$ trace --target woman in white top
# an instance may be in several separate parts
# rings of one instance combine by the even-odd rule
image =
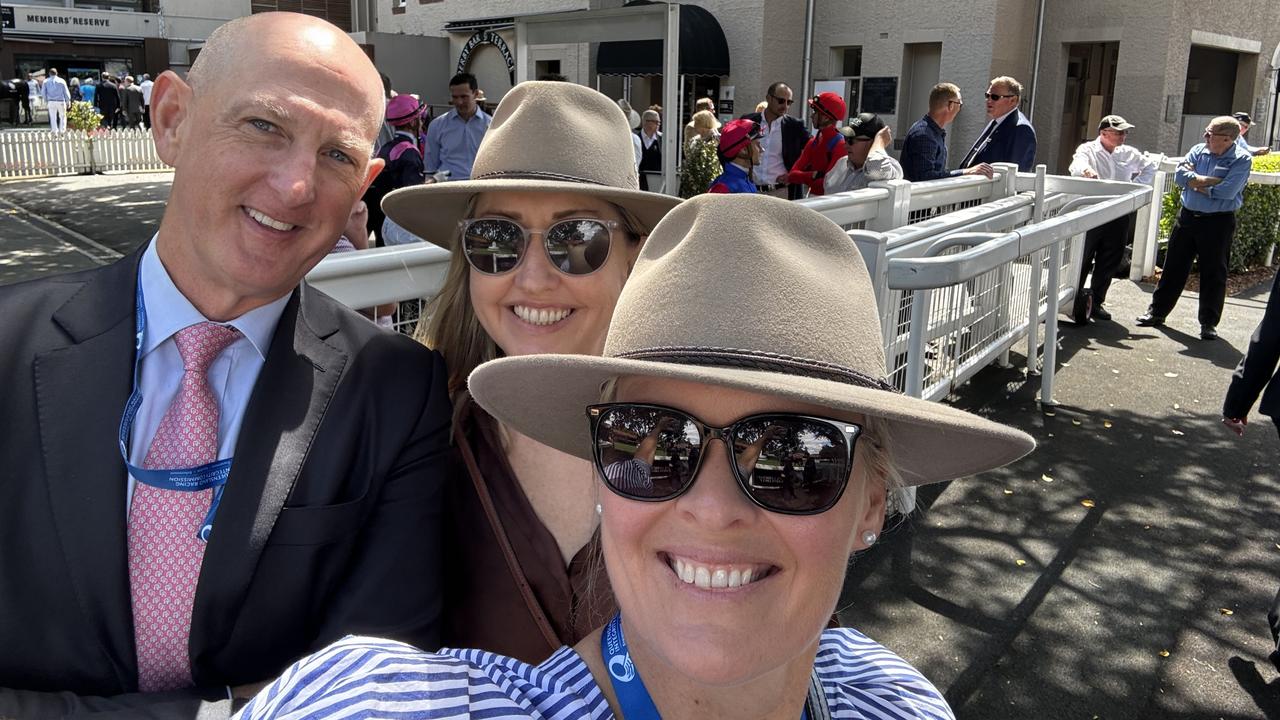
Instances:
[[[903,397],[885,382],[880,326],[871,285],[859,253],[840,228],[811,210],[770,196],[699,196],[672,210],[647,239],[615,311],[603,356],[535,355],[499,359],[480,366],[470,377],[471,394],[495,417],[546,444],[595,462],[603,558],[621,611],[606,626],[536,667],[470,649],[429,654],[392,642],[351,637],[294,666],[252,702],[245,717],[384,717],[393,716],[536,718],[951,718],[951,711],[937,690],[906,662],[852,628],[827,629],[851,555],[877,541],[889,489],[973,474],[1012,461],[1035,446],[1027,435],[938,403]],[[627,461],[645,465],[645,483],[611,481],[605,467]]]

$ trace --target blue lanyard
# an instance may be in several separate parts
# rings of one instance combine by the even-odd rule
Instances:
[[[119,433],[119,442],[121,454],[129,473],[138,481],[156,488],[179,491],[196,492],[212,488],[213,492],[210,507],[196,534],[201,541],[207,542],[212,528],[212,523],[220,502],[232,466],[232,458],[227,458],[193,468],[159,469],[140,468],[129,462],[128,446],[130,433],[143,400],[139,379],[140,360],[145,334],[146,317],[140,267],[137,284],[135,316],[135,353],[132,390],[122,417]]]
[[[601,635],[601,655],[606,664],[622,715],[625,720],[661,720],[661,716],[648,691],[633,664],[621,626],[621,617],[618,613],[606,626]],[[807,703],[806,708],[802,711],[801,720],[807,720],[809,716]]]

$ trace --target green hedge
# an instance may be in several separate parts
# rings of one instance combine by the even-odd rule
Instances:
[[[1229,268],[1231,272],[1241,272],[1261,264],[1265,259],[1269,248],[1280,239],[1280,185],[1264,185],[1248,184],[1243,192],[1243,205],[1237,215],[1237,227],[1231,249]],[[1175,187],[1163,197],[1159,232],[1161,244],[1166,242],[1181,206],[1180,199],[1182,189]],[[1280,154],[1254,157],[1252,166],[1253,172],[1280,173]]]

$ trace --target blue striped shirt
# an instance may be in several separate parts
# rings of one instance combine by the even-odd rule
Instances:
[[[526,718],[553,720],[607,720],[614,717],[583,659],[572,649],[564,646],[538,667],[484,651],[445,649],[433,655],[398,642],[350,636],[291,666],[242,710],[237,719],[340,720],[371,718],[430,718],[436,720]],[[825,692],[832,717],[838,720],[870,719],[877,720],[954,720],[951,710],[933,685],[902,659],[852,628],[825,630],[814,665]]]
[[[1252,156],[1234,143],[1221,155],[1213,155],[1204,142],[1193,146],[1175,172],[1175,184],[1182,189],[1181,200],[1183,207],[1196,212],[1225,212],[1238,210],[1243,203],[1242,194],[1251,172]],[[1189,180],[1196,174],[1204,176],[1220,178],[1222,182],[1208,188],[1207,194],[1191,189],[1188,185]]]

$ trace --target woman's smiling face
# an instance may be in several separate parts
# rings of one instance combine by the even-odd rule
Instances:
[[[558,222],[571,218],[592,218],[615,222],[608,259],[598,270],[585,275],[569,275],[556,268],[546,254],[541,231],[533,235],[517,268],[500,275],[487,275],[471,268],[469,281],[471,302],[479,322],[506,356],[548,353],[600,355],[613,311],[641,243],[629,241],[623,220],[616,207],[604,200],[573,193],[520,192],[481,193],[471,216],[507,218],[530,230],[543,231]]]
[[[836,505],[824,513],[805,516],[782,515],[762,509],[745,497],[733,474],[722,440],[708,443],[692,486],[676,499],[662,502],[630,501],[602,488],[602,545],[611,583],[621,609],[628,642],[688,677],[713,686],[737,685],[776,669],[813,647],[837,603],[851,552],[866,546],[860,539],[866,529],[879,532],[884,514],[885,491],[879,479],[869,481],[858,449],[847,490]],[[829,410],[771,396],[677,380],[624,377],[619,383],[616,401],[651,403],[681,409],[714,426],[725,426],[745,416],[769,412],[791,412],[830,417]],[[731,580],[739,577],[738,587],[709,587],[717,576]]]

